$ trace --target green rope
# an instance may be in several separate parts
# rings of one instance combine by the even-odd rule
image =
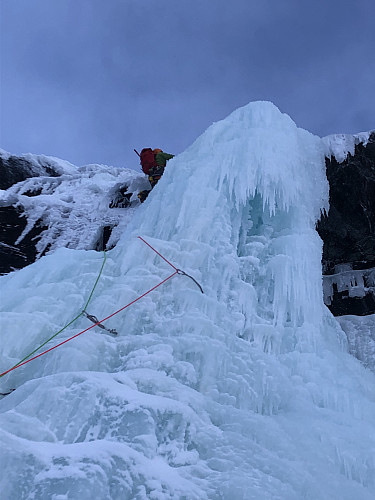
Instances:
[[[104,257],[102,265],[96,280],[92,290],[88,299],[84,307],[83,311],[86,310],[87,307],[93,295],[95,289],[101,276],[106,260],[106,253],[107,252],[103,251],[103,257]],[[81,313],[78,317],[82,315],[83,313],[82,311]]]
[[[83,311],[86,309],[92,298],[94,292],[102,273],[106,260],[106,253],[107,252],[103,251],[104,257],[102,265],[94,285],[87,301],[82,312],[73,319],[61,329],[56,333],[49,338],[43,343],[38,347],[27,355],[12,367],[12,369],[19,365],[43,347],[49,342],[62,332],[72,324],[83,315]]]

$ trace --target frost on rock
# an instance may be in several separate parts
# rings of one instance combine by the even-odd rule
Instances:
[[[211,126],[187,151],[170,161],[162,180],[126,227],[115,249],[111,250],[88,311],[102,319],[140,296],[171,274],[171,266],[136,237],[141,235],[172,263],[202,283],[204,294],[185,276],[176,276],[105,323],[120,334],[115,338],[93,329],[1,378],[1,389],[18,388],[0,402],[2,489],[4,498],[131,499],[324,500],[328,498],[372,500],[375,494],[375,403],[373,395],[375,376],[348,353],[343,331],[323,304],[321,268],[322,243],[314,228],[321,210],[327,208],[328,192],[324,161],[325,147],[320,138],[300,129],[271,103],[257,102],[235,111],[228,118]],[[18,272],[0,279],[3,288],[0,369],[6,370],[78,314],[86,302],[102,262],[100,254],[62,248]],[[80,318],[60,335],[59,342],[88,327],[86,318]]]

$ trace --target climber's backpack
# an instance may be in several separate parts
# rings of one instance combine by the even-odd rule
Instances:
[[[154,151],[150,148],[143,148],[140,154],[140,161],[142,169],[145,174],[149,175],[152,173],[152,169],[157,166]]]

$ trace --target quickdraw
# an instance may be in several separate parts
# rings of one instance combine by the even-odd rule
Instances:
[[[112,334],[116,336],[118,335],[118,332],[114,329],[110,329],[101,324],[99,320],[96,316],[88,314],[84,309],[82,312],[86,318],[93,322],[95,326],[97,326],[102,329],[103,329]]]

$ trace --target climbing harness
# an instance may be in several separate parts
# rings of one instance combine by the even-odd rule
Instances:
[[[42,344],[32,352],[26,356],[18,363],[6,371],[0,374],[0,378],[17,368],[26,364],[34,360],[64,344],[97,326],[108,331],[114,335],[118,334],[116,330],[112,329],[108,329],[102,325],[102,323],[129,307],[150,293],[176,275],[183,275],[191,278],[198,287],[202,293],[204,293],[202,288],[198,282],[191,276],[176,267],[170,262],[146,241],[142,237],[138,236],[138,238],[142,241],[174,269],[174,272],[166,278],[143,294],[124,306],[105,318],[99,321],[96,317],[87,313],[86,309],[91,299],[102,272],[106,258],[106,255],[104,251],[104,261],[88,300],[82,312],[69,323]],[[80,332],[58,344],[30,358],[31,355],[35,353],[69,326],[83,315],[94,323],[94,324]],[[6,395],[9,393],[3,393]]]
[[[118,335],[118,332],[114,329],[110,329],[101,324],[97,317],[93,315],[88,314],[84,309],[82,312],[85,316],[88,319],[94,323],[94,326],[97,326],[103,329],[116,336]]]

